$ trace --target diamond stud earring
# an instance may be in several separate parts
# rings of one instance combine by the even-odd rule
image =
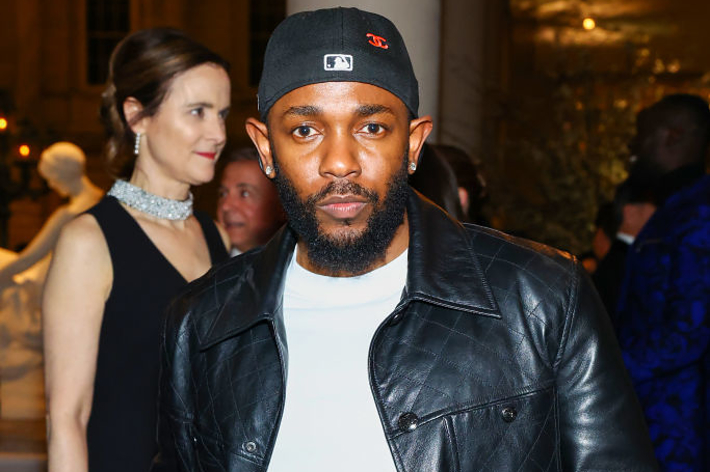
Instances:
[[[417,167],[416,163],[412,162],[409,165],[409,169],[413,172],[415,171]]]
[[[267,176],[271,174],[273,172],[273,168],[270,166],[266,166],[266,169],[265,167],[264,171]]]

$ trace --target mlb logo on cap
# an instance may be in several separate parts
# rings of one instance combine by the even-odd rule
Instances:
[[[324,57],[324,70],[329,71],[353,71],[353,58],[351,55],[343,54],[325,54]]]

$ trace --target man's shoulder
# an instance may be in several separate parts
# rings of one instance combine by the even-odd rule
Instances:
[[[565,275],[570,275],[576,270],[576,259],[569,253],[544,244],[520,237],[511,235],[495,229],[469,224],[464,224],[469,235],[472,247],[482,264],[485,272],[491,272],[493,265],[500,268],[508,267],[507,271],[514,271],[520,273],[526,272],[539,278],[558,277]]]
[[[666,239],[670,241],[676,241],[680,239],[694,238],[695,234],[703,235],[710,230],[710,175],[706,175],[694,184],[678,192],[663,206],[658,208],[640,234],[638,239],[642,241],[660,239]]]
[[[506,322],[519,329],[524,325],[552,326],[559,327],[563,326],[570,307],[575,306],[582,289],[589,286],[581,266],[572,255],[543,244],[488,228],[465,225],[471,240],[471,249],[479,263],[485,282],[489,287],[501,313]]]

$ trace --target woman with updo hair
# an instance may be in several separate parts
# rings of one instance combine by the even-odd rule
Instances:
[[[118,179],[97,205],[65,226],[60,235],[47,279],[43,302],[50,472],[148,471],[156,450],[157,399],[161,318],[170,300],[191,281],[203,275],[212,265],[226,258],[228,239],[207,215],[193,211],[190,188],[210,181],[226,139],[225,122],[230,103],[228,65],[220,56],[174,29],[152,29],[135,32],[118,44],[111,57],[108,81],[100,113],[108,134],[106,157],[110,172]]]

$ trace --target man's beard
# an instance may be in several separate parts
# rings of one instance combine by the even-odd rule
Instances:
[[[385,198],[381,200],[378,193],[348,180],[333,181],[304,201],[299,198],[292,182],[281,173],[278,167],[278,157],[274,155],[274,165],[276,173],[275,184],[290,226],[296,233],[301,241],[305,243],[310,263],[327,274],[335,276],[350,276],[365,273],[377,262],[383,260],[396,231],[403,222],[408,193],[406,152],[402,159],[402,165],[389,181]],[[367,221],[366,228],[361,231],[345,231],[353,223],[349,220],[343,220],[342,230],[333,235],[325,234],[319,224],[316,215],[316,206],[318,202],[330,195],[344,195],[347,194],[362,196],[374,207]]]

